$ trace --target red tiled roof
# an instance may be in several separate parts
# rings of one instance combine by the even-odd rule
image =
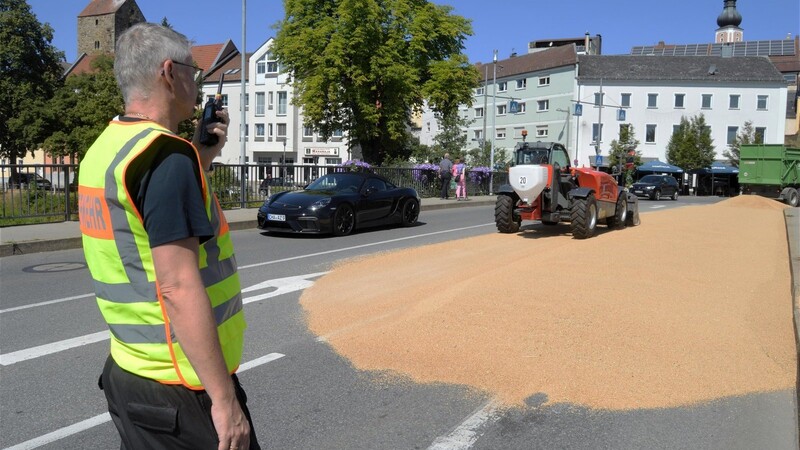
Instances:
[[[92,63],[102,54],[83,54],[75,65],[69,73],[69,75],[79,75],[93,72],[96,70],[92,67]],[[113,55],[108,54],[108,56],[113,58]]]
[[[116,12],[127,0],[92,0],[90,4],[77,16],[80,17],[84,17],[101,15],[112,14]]]
[[[225,44],[212,44],[208,45],[192,46],[192,56],[196,64],[205,71],[209,70],[219,54],[224,45]]]

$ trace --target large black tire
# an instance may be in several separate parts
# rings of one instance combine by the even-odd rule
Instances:
[[[616,203],[614,216],[606,218],[606,225],[610,228],[622,229],[625,228],[628,210],[627,199],[626,194],[623,190],[620,194]]]
[[[574,198],[570,212],[571,220],[571,230],[574,239],[585,239],[593,236],[597,225],[598,217],[598,213],[596,201],[594,195],[590,194],[587,198]]]
[[[798,190],[793,188],[789,188],[790,190],[787,197],[786,198],[786,202],[789,206],[796,207],[800,205],[800,192],[798,192]]]
[[[417,222],[419,215],[420,208],[419,207],[419,202],[415,199],[408,199],[403,205],[401,215],[402,213],[402,225],[406,227],[413,226]]]
[[[677,188],[671,197],[671,198],[673,201],[677,201],[679,197],[679,193]]]
[[[657,189],[656,189],[651,196],[651,199],[656,201],[660,200],[661,196],[661,191]]]
[[[333,222],[333,234],[336,236],[345,236],[350,234],[355,227],[355,216],[353,208],[347,204],[342,204],[337,209],[334,215]]]
[[[515,233],[519,231],[520,223],[514,220],[513,213],[514,206],[514,201],[512,197],[508,195],[499,195],[496,200],[495,213],[495,220],[498,231],[502,233]]]

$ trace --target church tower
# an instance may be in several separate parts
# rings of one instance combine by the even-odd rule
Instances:
[[[743,39],[743,31],[739,26],[742,21],[742,16],[736,9],[736,0],[724,0],[724,7],[723,12],[717,17],[717,23],[719,27],[716,31],[715,40],[716,43],[726,43],[741,42]]]
[[[106,53],[113,53],[117,39],[126,29],[137,23],[145,22],[145,17],[134,0],[92,0],[89,4],[78,16],[78,55],[84,54],[88,55]]]

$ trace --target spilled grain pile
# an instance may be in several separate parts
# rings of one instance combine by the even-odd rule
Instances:
[[[793,388],[796,369],[787,245],[781,204],[758,196],[735,197],[712,206],[685,207],[643,215],[641,226],[620,231],[602,231],[591,240],[573,240],[565,228],[536,226],[520,234],[494,234],[395,252],[346,262],[316,282],[301,298],[310,329],[361,370],[389,371],[422,383],[439,382],[462,384],[486,391],[509,404],[519,404],[532,395],[543,393],[551,403],[566,402],[607,409],[653,408],[692,404],[725,397]]]

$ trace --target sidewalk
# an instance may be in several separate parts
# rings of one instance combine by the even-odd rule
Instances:
[[[17,254],[23,254],[81,248],[81,235],[78,221],[65,222],[7,227],[0,229],[0,257],[5,257]],[[456,201],[454,197],[447,200],[435,198],[421,198],[421,212],[446,208],[491,205],[495,204],[495,196],[476,196],[464,201]],[[235,209],[223,211],[232,231],[256,228],[256,221],[257,207],[246,209]]]

